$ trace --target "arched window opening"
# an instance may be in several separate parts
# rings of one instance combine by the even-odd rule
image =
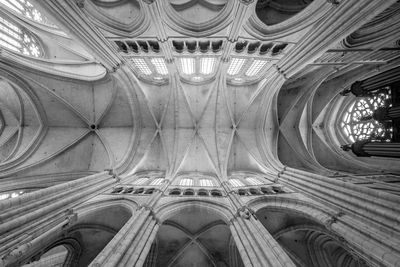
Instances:
[[[15,12],[24,16],[36,22],[55,28],[58,28],[53,23],[36,8],[35,8],[33,4],[26,0],[0,0],[0,3],[4,5],[9,8]]]
[[[43,266],[64,266],[64,264],[67,260],[69,251],[68,250],[64,245],[60,245],[55,247],[54,247],[49,250],[42,255],[39,260],[23,265],[24,266],[30,267]]]
[[[151,189],[147,189],[145,192],[145,194],[153,194],[153,193],[155,189],[153,188],[149,188]]]
[[[184,191],[183,195],[194,195],[194,190],[190,189],[188,189]]]
[[[239,195],[243,196],[247,194],[245,189],[239,189],[238,192]]]
[[[181,57],[179,63],[180,61],[179,67],[182,74],[192,81],[196,82],[200,82],[214,74],[216,69],[217,57],[201,57]]]
[[[132,193],[134,189],[133,187],[129,187],[125,189],[123,193]]]
[[[198,195],[201,196],[208,196],[208,191],[203,189],[201,189],[198,191]]]
[[[277,193],[285,193],[285,192],[282,186],[273,186],[272,189]]]
[[[265,194],[276,194],[276,192],[271,188],[273,187],[261,187],[261,192]]]
[[[221,191],[217,190],[212,190],[211,193],[212,197],[213,196],[219,197],[223,195],[222,194]]]
[[[131,60],[137,74],[147,79],[151,79],[158,82],[165,81],[168,77],[169,72],[164,58],[157,57],[155,58],[146,58],[132,57]],[[127,46],[122,42],[117,42],[119,49],[123,51],[127,50]]]
[[[144,192],[144,188],[140,188],[136,190],[135,189],[134,194],[142,194]]]
[[[252,195],[259,195],[259,191],[258,190],[254,188],[250,188],[249,191]]]
[[[123,187],[115,187],[112,191],[111,193],[120,193],[123,189]]]
[[[373,112],[380,107],[388,105],[390,97],[389,91],[386,93],[382,93],[372,96],[374,97],[357,98],[349,105],[340,122],[340,128],[349,141],[353,142],[368,139],[370,138],[388,141],[392,138],[393,127],[388,123],[381,123],[373,119]]]
[[[43,52],[41,47],[40,47],[39,43],[35,37],[27,31],[21,27],[1,17],[0,18],[0,45],[4,47],[13,51],[21,53],[25,55],[35,57],[39,57],[43,56]]]
[[[179,185],[182,186],[193,186],[193,179],[187,178],[183,178],[182,180],[181,178]]]
[[[177,188],[173,189],[172,189],[169,194],[170,195],[180,195],[181,194],[181,190]]]
[[[232,186],[235,187],[239,187],[244,186],[243,182],[238,179],[230,179],[229,181]]]

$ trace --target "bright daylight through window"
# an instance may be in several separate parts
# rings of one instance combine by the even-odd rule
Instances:
[[[340,126],[345,134],[349,141],[353,142],[370,138],[371,136],[377,138],[386,139],[390,139],[392,130],[390,127],[388,128],[383,125],[375,120],[371,117],[374,110],[384,105],[386,100],[390,99],[390,95],[382,93],[372,98],[358,98],[353,102],[349,105],[347,110],[344,114],[341,121]]]

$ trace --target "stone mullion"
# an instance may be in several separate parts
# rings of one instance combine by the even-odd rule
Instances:
[[[371,19],[396,2],[395,0],[381,1],[368,1],[349,0],[345,1],[341,1],[337,6],[332,6],[331,11],[328,12],[322,21],[307,34],[303,38],[278,64],[280,70],[284,72],[289,79],[291,77],[299,71],[307,64],[311,63],[320,56],[333,45],[339,42],[350,33],[361,26],[367,21]],[[335,23],[339,20],[344,23]]]

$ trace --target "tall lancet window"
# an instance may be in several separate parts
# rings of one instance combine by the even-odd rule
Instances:
[[[35,8],[33,4],[26,0],[0,0],[0,4],[2,4],[13,11],[39,23],[44,24],[51,27],[57,28],[53,23],[36,8]]]
[[[19,52],[25,55],[35,57],[39,57],[43,56],[43,52],[41,47],[38,41],[34,36],[24,29],[16,24],[15,24],[10,21],[0,17],[0,46],[1,46],[16,52]]]
[[[341,128],[346,137],[352,142],[368,139],[374,139],[387,140],[391,138],[392,134],[392,126],[389,124],[384,124],[379,122],[373,118],[373,113],[377,108],[389,105],[390,96],[389,92],[380,93],[372,97],[356,98],[347,108],[346,112],[344,112],[340,125]]]

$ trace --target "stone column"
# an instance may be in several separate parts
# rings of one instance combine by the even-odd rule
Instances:
[[[104,266],[108,267],[117,266],[133,266],[138,267],[143,265],[150,250],[159,228],[159,223],[155,218],[152,209],[163,195],[170,183],[170,178],[166,175],[165,181],[147,200],[132,216],[127,222],[107,245],[97,256],[89,266]]]
[[[65,212],[70,211],[76,206],[101,193],[117,181],[112,175],[106,172],[102,172],[97,174],[33,192],[17,197],[0,201],[0,256],[5,254],[14,247],[34,239],[48,231],[66,217]]]
[[[364,140],[362,141],[357,141],[351,145],[351,147],[347,146],[343,146],[343,150],[349,150],[349,147],[355,155],[359,157],[370,157],[372,156],[383,157],[400,158],[400,143],[390,142],[373,142],[369,140]]]
[[[137,267],[142,266],[144,262],[159,228],[159,224],[154,218],[151,211],[142,206],[121,229],[100,253],[96,257],[89,266],[105,266],[109,267],[118,266],[133,266]]]
[[[283,249],[261,223],[257,220],[255,216],[251,214],[249,210],[245,210],[238,213],[240,214],[231,221],[230,229],[245,266],[275,267],[284,266],[295,266],[292,261]]]
[[[399,119],[400,117],[400,106],[395,106],[397,107],[380,107],[376,109],[373,113],[372,118],[380,122],[391,121],[389,120]]]
[[[338,210],[339,212],[329,220],[324,223],[326,227],[343,238],[343,242],[346,242],[361,258],[375,266],[400,266],[399,231],[400,233],[400,209],[398,205],[398,197],[393,195],[368,188],[348,183],[320,175],[288,167],[281,172],[279,180],[280,182],[320,203],[324,206]]]
[[[59,223],[50,229],[44,232],[36,237],[29,235],[27,239],[29,241],[15,248],[7,254],[0,259],[0,266],[12,267],[21,266],[25,260],[31,257],[40,250],[55,241],[62,235],[63,231],[77,220],[76,214],[70,213]]]
[[[231,201],[233,207],[237,209],[237,214],[231,221],[230,228],[231,232],[237,246],[243,262],[245,266],[275,267],[284,266],[295,266],[289,257],[283,249],[265,228],[257,219],[251,210],[246,207],[243,201],[231,187],[228,181],[224,181],[222,185]]]

